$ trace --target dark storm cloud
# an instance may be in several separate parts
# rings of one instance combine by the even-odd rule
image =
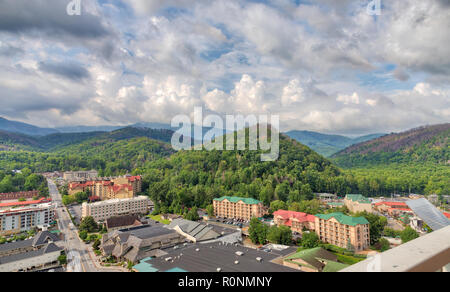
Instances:
[[[0,31],[15,33],[39,32],[56,37],[68,35],[75,37],[91,39],[105,36],[109,34],[108,30],[101,21],[99,17],[93,15],[84,10],[80,16],[69,16],[66,11],[66,7],[70,1],[54,0],[0,0]]]
[[[60,76],[69,79],[76,81],[80,81],[84,79],[90,79],[90,74],[87,69],[80,65],[75,63],[71,63],[63,62],[59,63],[53,62],[39,62],[39,69],[40,71]]]

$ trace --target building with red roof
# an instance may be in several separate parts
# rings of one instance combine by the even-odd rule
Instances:
[[[448,218],[449,220],[450,218],[450,213],[444,212],[443,211],[444,216]]]
[[[380,212],[384,213],[388,213],[391,216],[397,216],[401,214],[408,213],[412,213],[412,211],[409,207],[405,202],[397,202],[386,201],[382,202],[379,202],[375,204],[375,209]]]
[[[315,216],[301,212],[290,211],[286,210],[279,210],[273,213],[274,219],[274,223],[278,226],[284,225],[285,226],[290,226],[291,230],[299,233],[302,233],[304,229],[315,230]]]
[[[90,192],[91,196],[100,198],[101,200],[120,199],[131,198],[136,197],[138,193],[142,191],[142,181],[141,176],[122,176],[124,177],[106,178],[100,180],[96,180],[81,182],[73,182],[69,184],[69,194],[71,195],[75,194],[79,192]]]
[[[17,201],[2,203],[0,203],[0,209],[8,209],[14,207],[19,207],[36,205],[40,204],[47,203],[51,202],[51,200],[52,199],[42,198],[38,200],[22,201]]]

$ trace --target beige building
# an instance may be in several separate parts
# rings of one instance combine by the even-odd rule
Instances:
[[[63,175],[63,179],[70,182],[71,181],[89,180],[98,177],[98,171],[94,170],[89,170],[91,171],[84,171],[64,172]]]
[[[351,247],[356,251],[360,251],[366,249],[370,246],[370,239],[369,222],[363,217],[352,217],[345,215],[342,213],[332,213],[328,214],[316,214],[315,231],[321,241],[348,249]]]
[[[133,214],[147,214],[149,210],[150,203],[150,199],[145,196],[139,196],[139,197],[123,199],[115,199],[103,201],[92,203],[82,203],[82,218],[90,216],[94,218],[94,220],[98,222],[106,220],[112,217]]]
[[[252,198],[233,197],[225,196],[213,200],[214,212],[215,216],[219,217],[228,218],[249,220],[253,217],[262,217],[267,214],[267,210],[264,206],[262,202]]]
[[[142,192],[142,180],[140,176],[126,176],[122,177],[118,177],[109,179],[95,180],[87,181],[82,183],[78,182],[73,182],[69,184],[68,191],[69,195],[75,194],[79,192],[83,192],[87,191],[90,192],[91,196],[96,197],[100,200],[119,199],[131,198],[136,197],[138,193]]]
[[[366,212],[371,213],[373,212],[372,204],[370,200],[363,196],[359,194],[349,194],[345,196],[344,202],[345,206],[349,209],[350,212],[354,213],[366,211]]]

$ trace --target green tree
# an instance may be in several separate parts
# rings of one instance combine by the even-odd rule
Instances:
[[[385,238],[380,238],[379,242],[378,243],[380,251],[383,252],[389,249],[390,249],[390,245],[389,241]]]
[[[213,217],[215,216],[214,213],[214,208],[212,204],[211,204],[207,206],[206,210],[209,217]]]
[[[89,216],[87,217],[85,217],[81,222],[79,228],[80,231],[85,231],[89,233],[98,232],[99,228],[98,224],[96,222],[93,217]]]
[[[61,265],[66,265],[67,263],[67,258],[65,254],[63,254],[58,257],[58,261],[60,264]]]
[[[267,235],[268,229],[267,225],[266,225],[259,220],[257,220],[259,219],[255,217],[251,219],[249,226],[249,236],[251,240],[254,244],[265,244],[267,240]]]
[[[185,220],[198,221],[200,219],[198,214],[198,210],[197,207],[193,207],[183,216]]]
[[[408,226],[401,232],[400,237],[402,241],[402,243],[406,243],[407,242],[415,239],[419,237],[419,234],[413,229],[409,226]]]
[[[86,230],[83,230],[79,231],[79,236],[83,241],[87,239],[88,235],[88,232]]]
[[[315,232],[303,232],[301,242],[301,246],[305,248],[314,248],[319,246],[320,242],[320,240],[318,236]]]
[[[267,234],[267,238],[269,241],[273,243],[287,245],[292,243],[292,232],[290,228],[286,226],[283,225],[279,227],[275,226],[270,227]]]
[[[270,210],[272,213],[279,210],[286,210],[287,208],[287,204],[284,202],[280,200],[275,200],[270,203]]]
[[[365,212],[360,212],[355,215],[356,216],[361,216],[365,218],[366,218],[370,225],[369,224],[370,232],[370,244],[372,245],[376,244],[381,237],[382,234],[384,230],[388,223],[386,217],[377,215],[375,214],[364,211]]]

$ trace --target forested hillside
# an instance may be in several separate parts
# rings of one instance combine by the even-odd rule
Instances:
[[[163,159],[152,162],[148,167],[136,170],[136,173],[144,174],[144,186],[158,207],[166,211],[180,212],[181,208],[190,206],[205,207],[212,202],[213,198],[225,195],[236,195],[255,198],[261,200],[267,204],[276,199],[286,201],[300,201],[313,198],[313,191],[321,191],[336,190],[340,171],[327,160],[307,147],[281,134],[280,139],[280,158],[275,162],[261,162],[261,151],[205,151],[181,151],[173,155],[168,159]]]
[[[170,155],[175,152],[166,141],[170,141],[172,134],[171,130],[161,130],[125,128],[109,133],[104,133],[56,134],[39,138],[41,149],[50,148],[46,151],[0,151],[0,169],[12,170],[27,167],[36,172],[42,172],[58,170],[62,171],[84,169],[98,169],[102,175],[124,174],[131,171],[137,167],[142,167],[149,161]]]
[[[348,137],[339,135],[331,135],[308,131],[290,131],[285,134],[290,137],[309,147],[320,154],[325,155],[323,156],[328,157],[345,148],[351,145],[355,144],[383,136],[383,134],[374,134],[353,138]]]
[[[372,140],[351,146],[333,156],[333,160],[340,166],[348,168],[353,167],[362,167],[380,165],[384,165],[394,163],[406,163],[411,165],[417,163],[432,163],[444,165],[448,165],[450,158],[450,123],[440,125],[430,126],[414,129],[401,133],[388,135]]]

